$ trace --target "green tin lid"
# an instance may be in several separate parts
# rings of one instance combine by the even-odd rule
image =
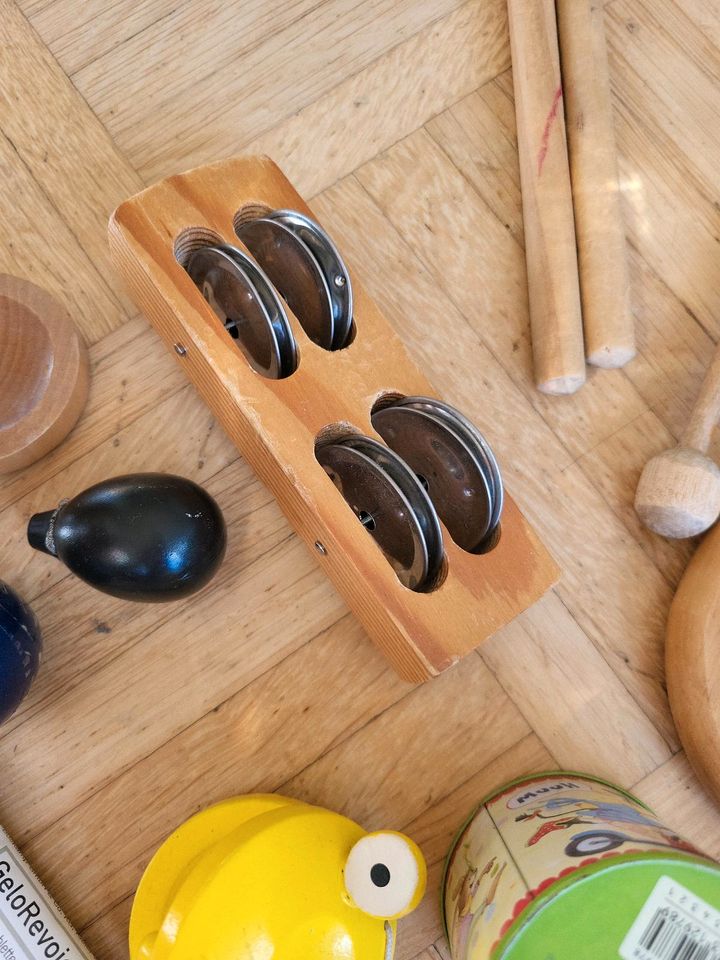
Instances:
[[[535,899],[509,929],[494,951],[492,960],[717,960],[720,956],[720,868],[714,864],[682,855],[659,856],[654,853],[596,862],[557,881]]]

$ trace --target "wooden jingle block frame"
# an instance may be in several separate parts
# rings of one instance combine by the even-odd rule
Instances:
[[[299,368],[287,378],[271,381],[253,370],[181,265],[192,249],[208,243],[227,242],[245,249],[235,235],[234,224],[269,209],[290,208],[314,215],[280,171],[268,158],[239,157],[170,177],[121,204],[109,221],[111,254],[140,308],[175,353],[184,370],[243,455],[277,499],[287,517],[369,634],[403,678],[417,683],[440,673],[537,600],[559,577],[559,569],[508,495],[505,502],[500,543],[486,555],[470,555],[456,546],[443,526],[446,557],[443,581],[428,594],[407,589],[315,458],[316,439],[352,431],[381,439],[372,428],[370,416],[375,403],[385,395],[437,395],[409,357],[401,341],[350,270],[354,299],[355,336],[348,347],[331,353],[310,341],[294,314],[286,310],[298,345]]]

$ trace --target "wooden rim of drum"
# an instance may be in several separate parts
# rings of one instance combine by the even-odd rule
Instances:
[[[0,474],[29,466],[60,443],[74,427],[85,405],[89,386],[89,367],[86,347],[65,308],[45,290],[22,278],[0,273]]]

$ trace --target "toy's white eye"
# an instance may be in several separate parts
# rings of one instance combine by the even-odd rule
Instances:
[[[391,832],[380,832],[367,835],[355,844],[348,857],[344,872],[345,887],[354,904],[363,911],[373,916],[388,919],[398,918],[412,911],[422,899],[426,881],[426,866],[420,850],[414,843],[402,834]]]

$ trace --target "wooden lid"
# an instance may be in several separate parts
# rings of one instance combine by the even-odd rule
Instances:
[[[0,474],[30,465],[58,445],[74,427],[86,402],[89,383],[87,351],[67,311],[48,292],[24,279],[0,274]]]

